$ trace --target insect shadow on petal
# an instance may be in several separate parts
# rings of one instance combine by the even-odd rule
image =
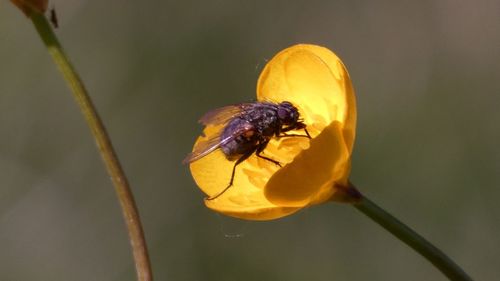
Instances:
[[[210,111],[200,118],[199,122],[205,126],[214,125],[222,126],[222,129],[212,137],[197,143],[194,149],[183,161],[184,164],[191,163],[204,157],[217,149],[221,149],[227,159],[231,161],[235,161],[232,171],[229,183],[223,190],[207,199],[212,200],[217,198],[226,192],[233,184],[236,167],[254,153],[260,158],[267,160],[281,167],[280,161],[261,155],[269,142],[272,138],[293,137],[304,137],[311,138],[306,128],[306,125],[300,117],[298,110],[292,103],[285,101],[278,103],[264,101],[266,102],[258,102],[244,103],[226,106]],[[288,131],[304,129],[305,135],[297,134],[287,134]]]

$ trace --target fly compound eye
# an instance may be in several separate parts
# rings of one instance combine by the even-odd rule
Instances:
[[[288,121],[289,118],[290,120],[290,114],[291,116],[289,109],[285,107],[279,107],[277,112],[278,114],[279,119],[284,121]]]
[[[289,102],[285,101],[281,103],[280,103],[278,107],[277,108],[277,113],[278,117],[283,123],[288,124],[292,124],[296,122],[297,122],[299,115],[296,107],[292,104]]]

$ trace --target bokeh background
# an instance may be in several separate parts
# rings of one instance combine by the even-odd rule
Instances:
[[[207,210],[186,166],[180,164],[202,128],[195,122],[202,113],[221,105],[254,100],[256,79],[265,62],[280,50],[298,42],[325,45],[340,56],[349,69],[357,94],[359,117],[351,180],[369,197],[408,224],[447,253],[477,280],[496,280],[500,274],[500,128],[500,2],[495,0],[465,1],[237,1],[96,1],[54,0],[60,25],[56,32],[84,80],[107,127],[130,180],[144,224],[156,280],[446,280],[442,275],[420,256],[350,206],[330,204],[313,207],[286,218],[269,222],[247,222],[224,217]],[[6,0],[0,6],[0,280],[135,280],[135,272],[120,208],[93,141],[75,102],[28,19]]]

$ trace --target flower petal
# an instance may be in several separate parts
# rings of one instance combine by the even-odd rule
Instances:
[[[233,185],[224,194],[213,200],[205,200],[206,206],[218,212],[231,216],[244,219],[255,220],[270,220],[285,216],[297,211],[300,208],[277,206],[266,199],[262,191],[269,178],[279,169],[276,165],[252,155],[250,158],[242,162],[236,169]],[[195,181],[201,190],[210,197],[219,194],[229,183],[233,166],[236,162],[227,160],[221,150],[217,150],[190,164],[190,170]],[[206,138],[208,139],[217,135],[218,128],[212,126],[208,126],[204,131],[205,136],[198,139],[195,146]],[[300,150],[292,146],[298,151]]]
[[[299,44],[286,49],[277,54],[266,66],[263,70],[257,84],[257,99],[264,100],[289,101],[298,106],[300,112],[306,123],[320,130],[334,121],[339,121],[344,127],[348,127],[353,131],[356,117],[354,94],[348,73],[340,59],[328,49],[315,45]],[[354,141],[353,135],[350,141]]]
[[[296,207],[284,207],[273,204],[264,197],[262,192],[254,193],[248,196],[222,196],[213,200],[205,200],[205,204],[209,208],[226,215],[238,218],[250,220],[261,220],[259,221],[276,219],[281,217],[289,215],[301,209]]]
[[[328,199],[335,191],[334,186],[334,182],[340,179],[343,175],[343,168],[350,159],[350,154],[343,140],[340,123],[335,121],[328,126],[315,138],[311,142],[310,148],[301,152],[292,162],[276,172],[269,180],[264,190],[264,194],[269,201],[279,206],[294,207],[301,207],[315,203],[319,203]]]

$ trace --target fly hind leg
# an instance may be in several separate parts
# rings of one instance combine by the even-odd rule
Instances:
[[[237,166],[249,157],[255,152],[255,149],[252,150],[242,155],[235,163],[232,170],[230,182],[229,183],[222,191],[215,195],[210,197],[206,198],[206,200],[213,200],[219,197],[227,191],[233,184],[234,179],[235,175],[235,171]]]

